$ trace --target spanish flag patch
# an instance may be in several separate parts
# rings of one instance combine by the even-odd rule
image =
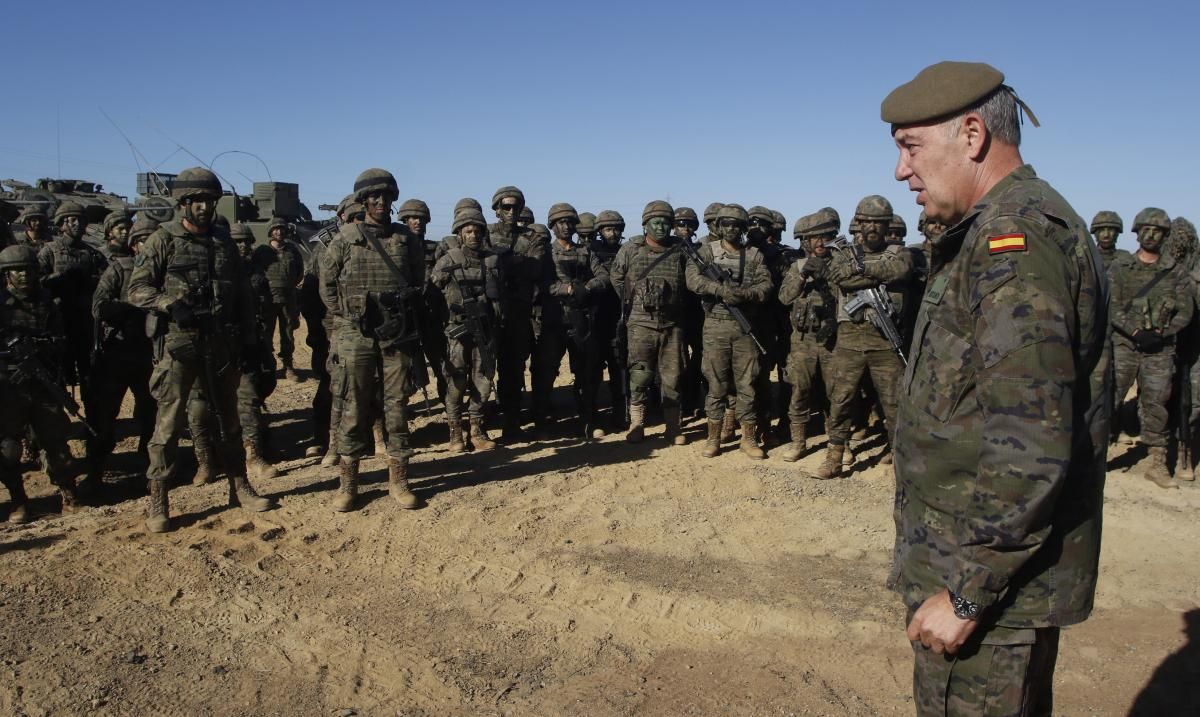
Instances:
[[[1027,247],[1025,234],[1021,233],[1015,233],[990,237],[988,240],[989,248],[989,254],[997,254],[1014,251],[1026,251]]]

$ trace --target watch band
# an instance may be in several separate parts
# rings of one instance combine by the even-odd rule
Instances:
[[[980,608],[978,604],[969,601],[949,590],[949,596],[956,616],[961,619],[973,620],[977,620],[980,612]]]

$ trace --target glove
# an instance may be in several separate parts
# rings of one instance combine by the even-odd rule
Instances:
[[[183,300],[178,300],[169,305],[168,310],[174,323],[181,328],[188,329],[197,328],[199,324],[194,311],[190,304]]]
[[[1138,330],[1132,337],[1136,344],[1139,351],[1147,353],[1151,353],[1159,350],[1163,344],[1163,337],[1156,332],[1148,330]]]
[[[827,261],[824,257],[814,256],[807,258],[800,272],[806,276],[819,277],[824,273]]]

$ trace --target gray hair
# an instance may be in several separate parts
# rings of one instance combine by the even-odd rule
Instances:
[[[964,117],[971,112],[979,114],[988,130],[995,139],[1018,148],[1021,140],[1020,112],[1015,96],[1008,87],[1003,85],[989,95],[964,110],[946,124],[950,135],[955,136],[960,132]]]

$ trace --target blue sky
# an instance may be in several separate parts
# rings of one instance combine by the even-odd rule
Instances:
[[[262,157],[276,180],[297,182],[308,206],[339,201],[365,167],[383,166],[397,175],[403,197],[423,197],[434,211],[433,233],[446,233],[454,201],[472,195],[487,204],[498,185],[518,184],[541,221],[551,203],[568,200],[581,211],[620,210],[634,232],[645,202],[659,197],[700,210],[713,200],[781,209],[789,221],[829,204],[847,216],[862,195],[887,195],[914,231],[919,210],[909,192],[892,178],[896,154],[878,111],[886,92],[942,58],[987,61],[1000,68],[1044,124],[1025,127],[1024,157],[1088,218],[1100,208],[1117,209],[1128,227],[1136,210],[1151,205],[1200,220],[1195,167],[1199,166],[1200,66],[1195,41],[1200,11],[1185,3],[801,3],[797,2],[423,3],[234,3],[212,0],[199,4],[134,2],[17,4],[5,10],[6,103],[0,125],[0,176],[29,180],[59,174],[98,181],[132,198],[137,167],[127,144],[99,111],[103,107],[162,172],[197,164],[176,142],[208,162],[223,150],[247,150]],[[214,165],[242,191],[266,174],[253,158],[230,153]]]

